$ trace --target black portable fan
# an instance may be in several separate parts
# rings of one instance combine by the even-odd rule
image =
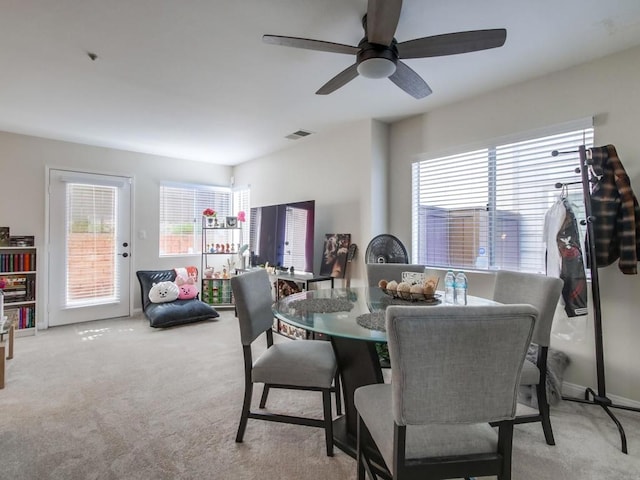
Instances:
[[[373,238],[368,244],[365,257],[367,263],[408,263],[408,255],[406,249],[400,240],[394,236],[389,234],[382,234]]]

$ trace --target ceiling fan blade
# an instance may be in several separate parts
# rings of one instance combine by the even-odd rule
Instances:
[[[359,50],[357,47],[343,44],[310,39],[284,36],[270,35],[263,35],[263,42],[270,44],[284,46],[329,52],[333,53],[356,54]]]
[[[316,94],[321,95],[326,95],[331,93],[349,82],[358,76],[357,68],[357,64],[353,64],[341,72],[330,80],[317,91]]]
[[[387,46],[391,44],[399,21],[402,4],[402,0],[369,0],[367,9],[366,26],[367,38],[368,42]]]
[[[404,63],[398,60],[395,73],[389,77],[390,80],[407,93],[417,99],[423,98],[431,94],[432,90],[428,85],[417,73]]]
[[[403,59],[432,57],[464,53],[500,47],[505,43],[507,34],[506,29],[493,29],[489,30],[481,30],[460,32],[438,35],[411,40],[397,44],[399,57]]]

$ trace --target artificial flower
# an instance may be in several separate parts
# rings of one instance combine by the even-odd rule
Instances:
[[[216,217],[216,211],[211,208],[207,208],[201,213],[206,217]]]
[[[245,212],[243,211],[239,211],[237,214],[237,220],[240,222],[245,222],[246,220]]]

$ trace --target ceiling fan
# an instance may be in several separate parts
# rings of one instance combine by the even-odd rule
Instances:
[[[402,0],[368,0],[367,11],[362,20],[365,35],[358,45],[354,46],[312,39],[273,35],[263,35],[264,43],[335,53],[351,54],[356,55],[356,62],[331,79],[318,90],[315,94],[325,95],[333,92],[360,75],[369,78],[388,78],[405,92],[417,99],[424,98],[433,92],[421,77],[401,60],[415,58],[423,58],[458,54],[500,47],[506,42],[506,29],[475,30],[430,36],[398,43],[394,37],[401,13]]]

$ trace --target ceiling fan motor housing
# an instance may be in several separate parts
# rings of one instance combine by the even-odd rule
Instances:
[[[397,63],[399,57],[395,39],[390,46],[377,44],[368,42],[366,37],[360,41],[358,46],[359,50],[357,54],[357,65],[358,73],[363,76],[369,78],[387,78],[395,72]]]

